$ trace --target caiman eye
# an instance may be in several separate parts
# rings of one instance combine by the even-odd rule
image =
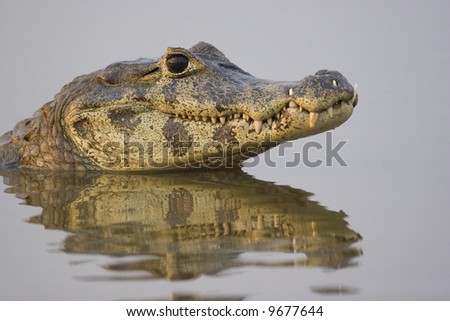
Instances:
[[[167,67],[170,72],[175,74],[179,74],[185,71],[189,64],[189,60],[186,56],[179,54],[175,54],[177,55],[173,55],[168,58],[167,57],[166,63]]]

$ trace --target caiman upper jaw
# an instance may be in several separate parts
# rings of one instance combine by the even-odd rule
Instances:
[[[320,113],[325,112],[331,120],[335,116],[336,110],[344,106],[356,106],[358,97],[357,92],[357,85],[353,86],[338,72],[321,70],[313,76],[309,76],[299,82],[292,82],[280,83],[275,92],[279,92],[278,97],[273,100],[269,100],[259,106],[250,107],[244,110],[238,107],[239,102],[223,107],[224,111],[213,115],[195,115],[178,112],[171,114],[177,118],[195,121],[208,122],[218,126],[224,125],[230,121],[235,121],[244,120],[248,125],[248,130],[253,130],[258,134],[262,131],[263,125],[267,123],[269,129],[274,130],[280,128],[280,121],[282,117],[286,118],[289,113],[304,113],[304,117],[309,119],[309,128],[314,128],[318,121]],[[273,97],[277,97],[276,93]]]

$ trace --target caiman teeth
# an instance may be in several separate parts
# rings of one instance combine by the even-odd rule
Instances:
[[[316,127],[315,126],[318,120],[319,114],[320,113],[314,112],[310,112],[309,115],[310,118],[309,121],[310,128]]]
[[[262,121],[260,120],[254,120],[254,125],[256,133],[259,134],[261,132],[262,126]]]
[[[277,123],[275,120],[271,125],[272,130],[275,130],[277,127]]]
[[[288,107],[292,108],[296,108],[300,106],[299,105],[293,101],[290,101],[288,105]]]
[[[294,92],[293,94],[293,88],[290,88],[289,91],[289,96],[293,96]]]
[[[349,104],[353,104],[357,97],[357,83],[354,86],[354,93],[352,99],[348,101],[338,101],[333,106],[321,111],[309,111],[304,108],[293,100],[288,101],[277,113],[263,120],[255,120],[245,113],[234,113],[230,115],[218,116],[199,116],[185,115],[178,113],[174,115],[174,116],[179,118],[207,122],[211,122],[213,124],[217,124],[220,120],[220,124],[224,125],[229,121],[239,120],[241,119],[249,124],[250,127],[252,124],[256,134],[260,134],[262,130],[264,122],[266,122],[269,129],[275,130],[281,128],[286,128],[286,123],[283,117],[289,117],[289,113],[294,112],[290,109],[296,109],[298,113],[306,112],[305,116],[309,118],[309,127],[313,128],[317,125],[319,118],[319,113],[324,112],[330,119],[334,117],[335,109],[337,110],[342,107],[345,107]],[[293,89],[289,89],[289,95],[293,94]],[[285,116],[286,111],[288,114]]]
[[[351,104],[353,105],[356,99],[357,95],[357,90],[358,86],[356,83],[353,88],[354,88],[354,92],[353,96],[351,100]]]
[[[334,112],[333,111],[333,107],[331,107],[327,109],[327,112],[330,118],[333,118]]]

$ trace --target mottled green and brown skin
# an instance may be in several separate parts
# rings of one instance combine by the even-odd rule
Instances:
[[[166,54],[159,59],[140,59],[133,61],[115,63],[102,70],[76,78],[64,87],[54,100],[46,104],[29,119],[19,122],[12,131],[5,133],[0,139],[0,166],[6,167],[17,166],[30,168],[55,169],[134,171],[198,167],[215,167],[238,164],[242,161],[285,141],[312,135],[337,127],[349,118],[357,101],[356,89],[338,72],[322,70],[300,81],[280,82],[258,79],[233,64],[217,49],[207,43],[199,43],[190,49],[168,48]]]

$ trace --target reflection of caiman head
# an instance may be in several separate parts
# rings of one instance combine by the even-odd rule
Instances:
[[[150,278],[186,279],[205,274],[213,274],[231,267],[251,265],[290,266],[322,266],[336,268],[349,267],[353,258],[360,255],[360,250],[350,246],[361,239],[360,235],[348,228],[344,213],[331,211],[310,200],[310,194],[304,191],[257,180],[239,171],[229,171],[174,173],[159,175],[80,173],[54,173],[50,176],[34,172],[32,176],[23,171],[2,172],[6,184],[13,186],[8,191],[26,200],[26,204],[43,207],[42,215],[30,218],[30,222],[43,224],[46,228],[63,230],[73,233],[64,240],[63,251],[69,253],[87,253],[114,256],[149,255],[136,262],[124,262],[119,259],[107,268],[114,270],[138,270],[151,272]],[[241,254],[261,251],[284,253],[282,261],[272,262],[251,259]]]

